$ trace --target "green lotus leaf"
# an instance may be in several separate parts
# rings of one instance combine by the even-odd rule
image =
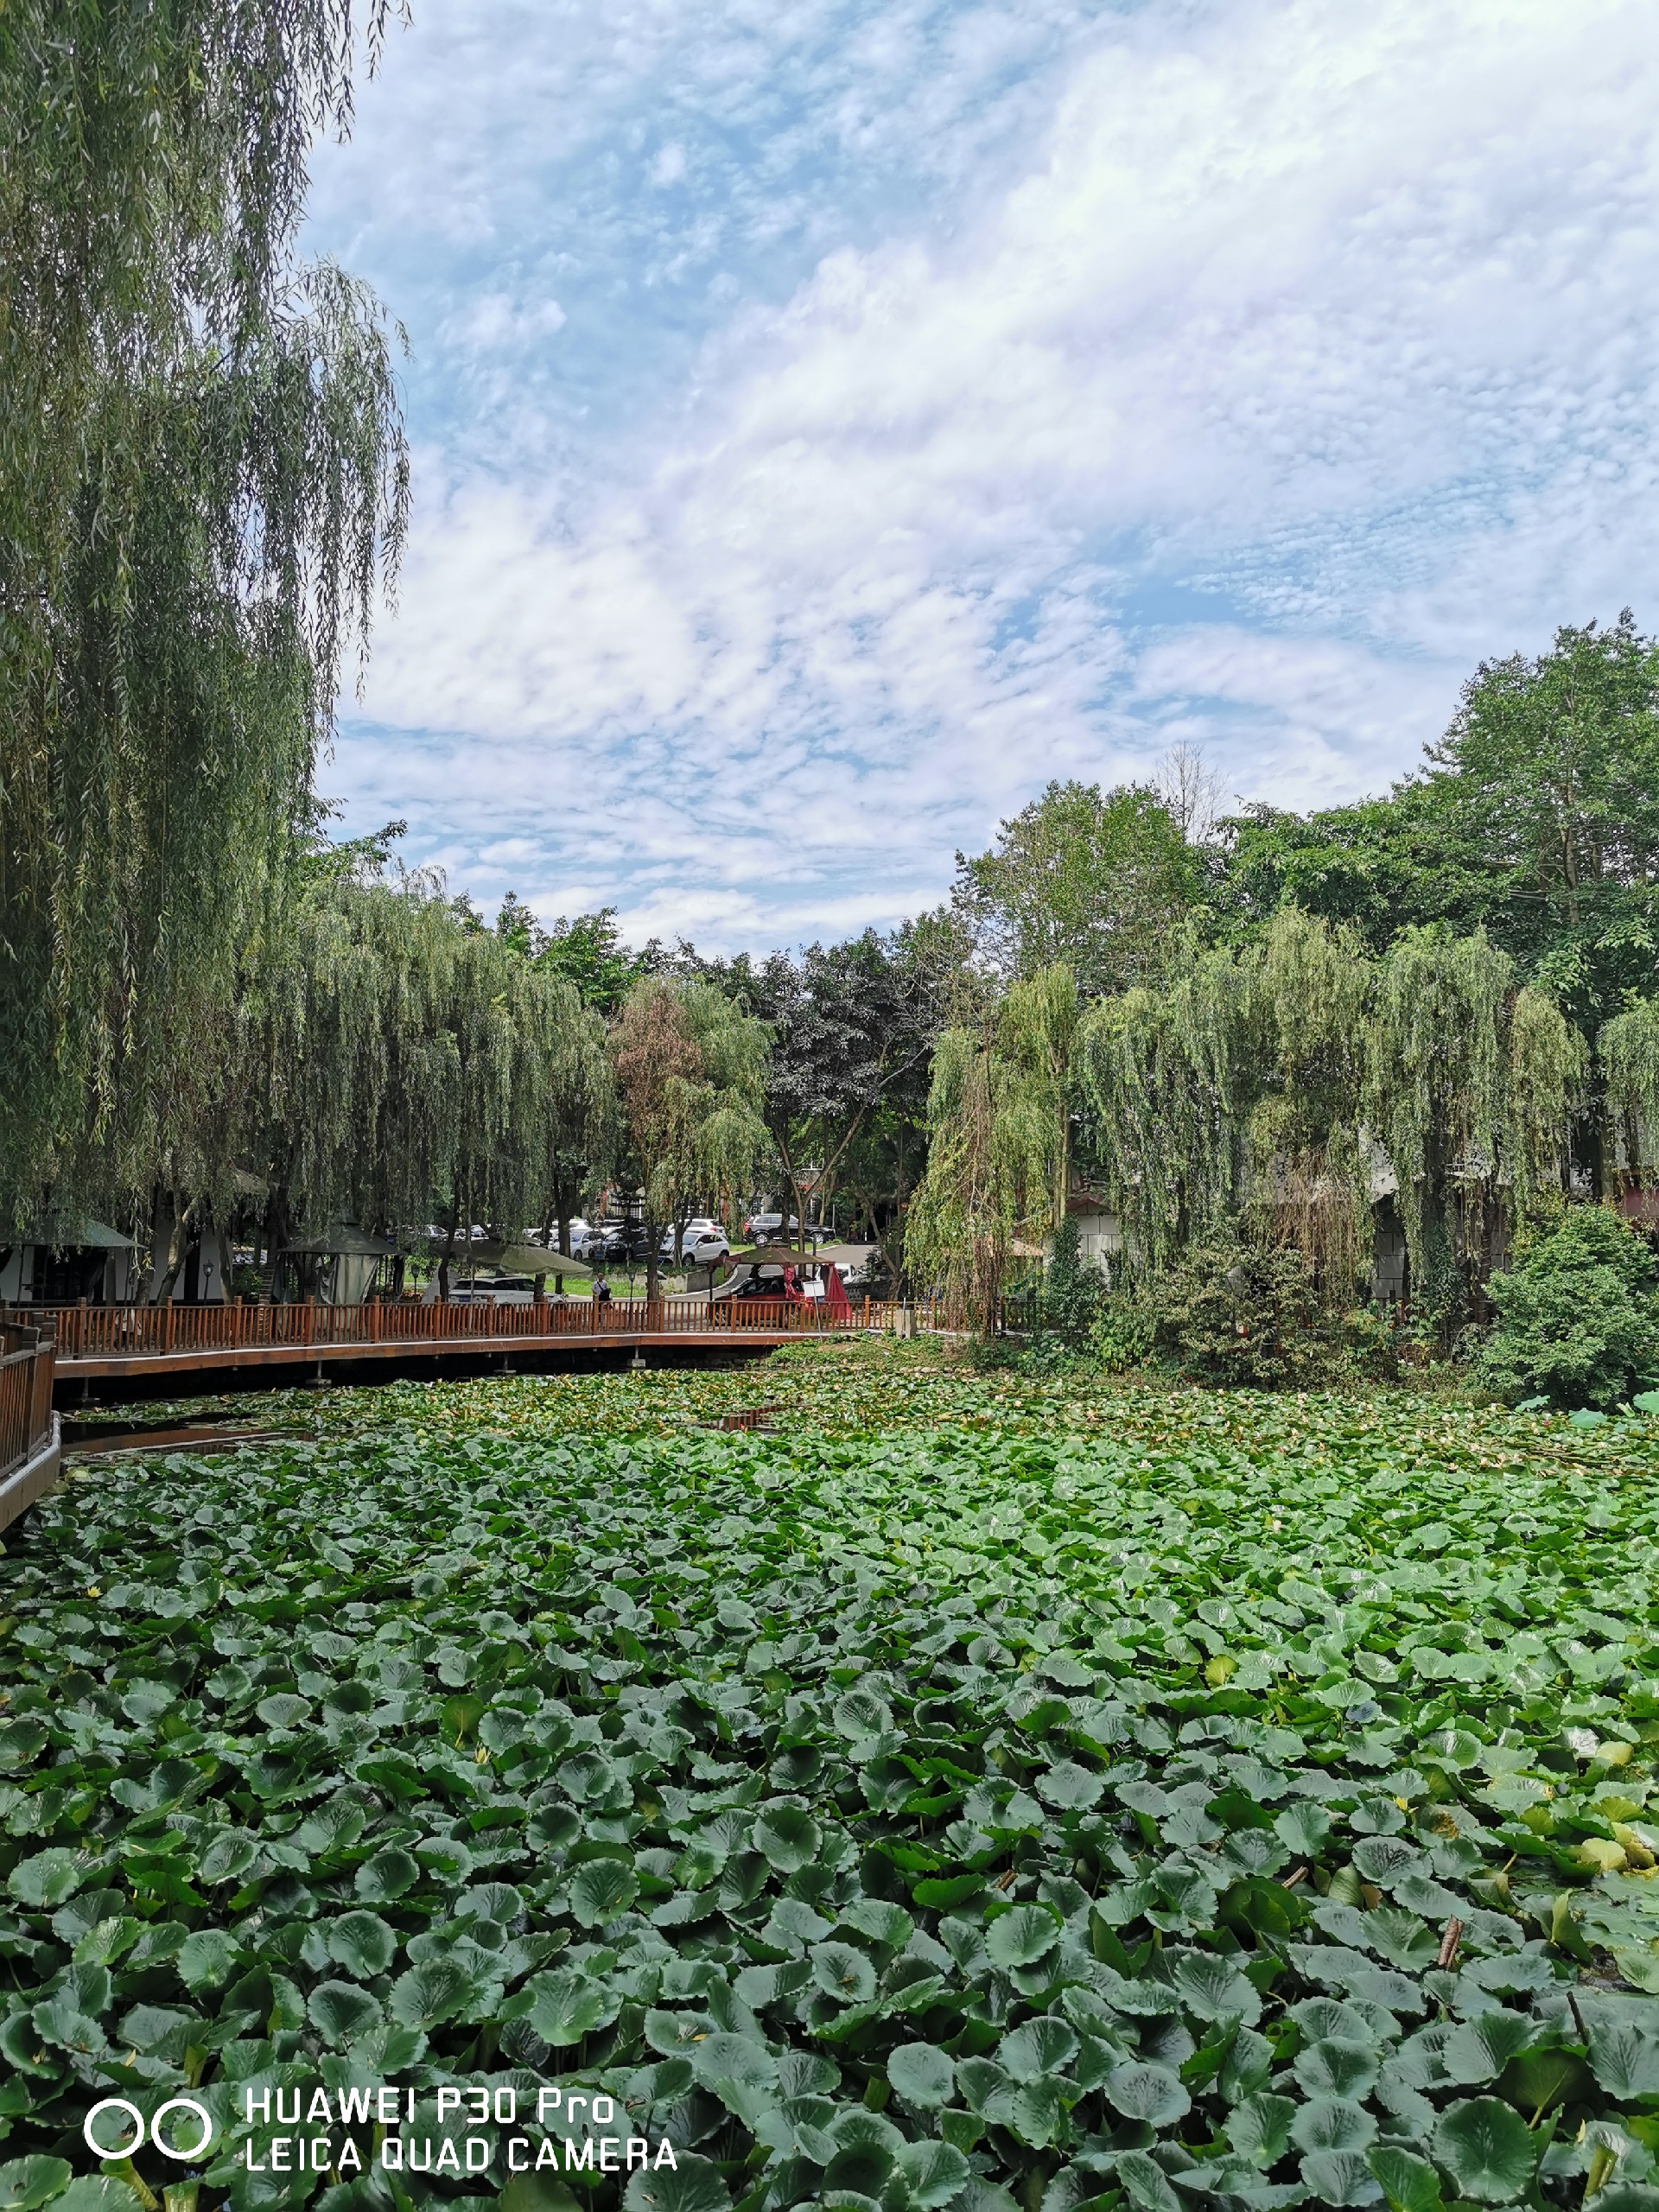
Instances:
[[[1479,2014],[1453,2028],[1441,2046],[1440,2057],[1444,2078],[1450,2082],[1466,2085],[1482,2084],[1496,2080],[1514,2056],[1519,2054],[1536,2035],[1535,2024],[1527,2016],[1513,2011],[1498,2009]]]
[[[945,2142],[931,2140],[907,2143],[899,2154],[899,2168],[903,2176],[910,2203],[923,2212],[936,2212],[959,2196],[972,2171],[963,2151]]]
[[[117,2174],[77,2177],[62,2193],[50,2200],[55,2212],[131,2212],[135,2196],[127,2182]]]
[[[1188,2208],[1156,2162],[1142,2151],[1132,2150],[1118,2155],[1115,2173],[1137,2212],[1190,2212]]]
[[[450,1883],[464,1882],[472,1873],[475,1862],[470,1848],[458,1839],[444,1837],[425,1838],[415,1845],[415,1854],[421,1865],[431,1873]]]
[[[886,1700],[873,1689],[855,1688],[837,1698],[833,1707],[834,1725],[842,1737],[855,1747],[861,1740],[881,1736],[893,1730],[893,1713]]]
[[[1336,2207],[1373,2205],[1379,2200],[1379,2186],[1363,2156],[1353,2150],[1316,2151],[1303,2157],[1298,2164],[1300,2179],[1317,2203]]]
[[[1399,1835],[1376,1834],[1362,1838],[1354,1847],[1352,1864],[1362,1878],[1388,1890],[1412,1873],[1424,1871],[1424,1855],[1415,1846]]]
[[[1116,2068],[1104,2083],[1104,2094],[1111,2103],[1126,2119],[1142,2121],[1159,2128],[1172,2126],[1191,2109],[1192,2099],[1173,2071],[1154,2062],[1138,2061]]]
[[[1376,2137],[1377,2121],[1362,2105],[1350,2099],[1328,2095],[1316,2098],[1300,2107],[1291,2125],[1291,2141],[1304,2152],[1328,2150],[1364,2152]]]
[[[1265,2171],[1284,2156],[1290,2145],[1290,2126],[1298,2108],[1290,2098],[1260,2091],[1240,2101],[1229,2113],[1225,2125],[1227,2139],[1236,2152]]]
[[[623,2201],[629,2212],[728,2212],[733,2199],[715,2165],[694,2152],[681,2150],[674,2170],[660,2166],[634,2171],[627,2183]]]
[[[779,1872],[791,1875],[817,1860],[823,1834],[819,1822],[803,1807],[780,1804],[757,1816],[753,1831],[754,1846]]]
[[[1390,2212],[1445,2212],[1439,2177],[1432,2164],[1396,2144],[1378,2143],[1367,2154],[1367,2164],[1383,2192]]]
[[[1278,1814],[1274,1820],[1274,1832],[1289,1852],[1305,1859],[1317,1859],[1328,1839],[1331,1828],[1329,1815],[1319,1806],[1300,1800]]]
[[[739,2034],[718,2031],[696,2040],[689,2046],[688,2054],[696,2079],[705,2087],[720,2093],[733,2087],[751,2091],[770,2088],[777,2082],[777,2062],[764,2043]]]
[[[326,1924],[324,1934],[329,1957],[359,1980],[369,1980],[388,1971],[397,1948],[398,1938],[393,1929],[381,1917],[365,1910],[353,1910]]]
[[[0,2164],[0,2212],[35,2212],[35,2209],[61,2196],[71,2181],[73,2171],[67,2161],[57,2157],[34,2155]]]
[[[996,2053],[997,2063],[1015,2082],[1031,2082],[1062,2074],[1078,2051],[1078,2037],[1065,2021],[1045,2015],[1026,2024],[1002,2038]]]
[[[225,1929],[208,1928],[194,1930],[186,1939],[176,1955],[177,1970],[186,1986],[194,1993],[220,1986],[226,1981],[241,1952],[236,1938]]]
[[[1362,2099],[1368,2095],[1377,2081],[1381,2062],[1372,2044],[1320,2038],[1306,2046],[1293,2061],[1293,2071],[1299,2085],[1308,2098]]]
[[[1592,2027],[1588,2045],[1590,2067],[1599,2085],[1606,2094],[1622,2102],[1649,2096],[1659,2096],[1659,2037],[1630,2025],[1610,2025],[1599,2021]]]
[[[1230,1960],[1204,1952],[1184,1950],[1170,1958],[1170,1976],[1185,2010],[1200,2020],[1209,2022],[1229,2017],[1253,2026],[1261,2016],[1261,1999],[1255,1987]]]
[[[474,1986],[470,1974],[454,1960],[441,1957],[410,1969],[395,1980],[387,1999],[387,2011],[393,2023],[423,2032],[461,2012],[472,1996]],[[546,2042],[554,2040],[538,2027]]]
[[[422,1870],[417,1860],[406,1850],[392,1845],[376,1853],[357,1869],[353,1883],[357,1895],[367,1903],[390,1902],[404,1895],[419,1880]]]
[[[1004,2100],[1010,2099],[1015,2086],[1000,2066],[986,2057],[964,2057],[957,2062],[957,2087],[969,2111],[988,2118]]]
[[[864,1897],[842,1907],[837,1923],[867,1936],[876,1943],[895,1948],[907,1942],[915,1933],[915,1922],[904,1907],[888,1900]]]
[[[828,1942],[813,1946],[810,1953],[814,1981],[823,1993],[847,2004],[864,2003],[874,1994],[877,1980],[874,1965],[864,1953],[848,1944]]]
[[[312,1990],[307,2002],[308,2015],[327,2043],[337,2048],[360,2038],[382,2024],[381,2008],[372,1994],[353,1984],[339,1981],[324,1981]]]
[[[1057,1916],[1047,1907],[1027,1904],[1014,1906],[993,1922],[985,1936],[986,1951],[993,1963],[1007,1970],[1033,1966],[1053,1950],[1059,1939],[1060,1928]]]
[[[308,1719],[312,1712],[311,1700],[291,1693],[277,1693],[261,1699],[253,1709],[269,1726],[279,1729],[295,1729]]]
[[[1062,1760],[1035,1778],[1035,1793],[1045,1802],[1062,1810],[1085,1811],[1096,1805],[1103,1793],[1105,1783],[1100,1776],[1073,1761]]]
[[[639,1882],[632,1867],[620,1859],[602,1859],[586,1862],[572,1876],[567,1891],[571,1915],[582,1928],[596,1928],[613,1921],[627,1910],[639,1893]]]
[[[1434,2130],[1431,2147],[1435,2164],[1450,2175],[1460,2196],[1478,2202],[1497,2204],[1513,2202],[1529,2188],[1541,2145],[1511,2107],[1496,2098],[1484,2097],[1450,2105],[1443,2111]]]
[[[85,1854],[67,1848],[54,1847],[21,1860],[7,1877],[7,1887],[12,1897],[29,1910],[50,1910],[61,1904],[96,1872],[96,1864]]]
[[[527,2018],[537,2034],[549,2045],[561,2049],[579,2042],[582,2037],[615,2019],[622,2001],[619,1992],[573,1967],[536,1976],[527,1986],[533,2000]]]
[[[926,2111],[948,2104],[955,2087],[955,2066],[950,2056],[930,2043],[919,2042],[898,2045],[887,2055],[887,2076],[893,2089],[905,2102]]]

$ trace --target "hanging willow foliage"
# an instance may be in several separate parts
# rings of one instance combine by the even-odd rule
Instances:
[[[1598,1042],[1618,1168],[1643,1182],[1651,1177],[1651,1165],[1659,1154],[1659,1000],[1643,1001],[1603,1027]]]
[[[1300,1251],[1310,1262],[1322,1301],[1331,1308],[1348,1305],[1365,1261],[1369,1214],[1368,1161],[1361,1117],[1371,968],[1355,934],[1288,907],[1275,915],[1264,939],[1244,956],[1248,1075],[1240,1086],[1254,1096],[1249,1109],[1248,1214],[1266,1241]]]
[[[293,257],[310,134],[346,118],[353,42],[351,9],[323,0],[14,0],[0,12],[0,1212],[13,1211],[50,1184],[56,1208],[131,1171],[137,1140],[179,1143],[215,1079],[199,1063],[228,1019],[238,968],[265,915],[289,841],[308,819],[312,772],[350,636],[364,637],[377,584],[395,565],[406,518],[407,470],[387,334],[372,297],[333,268],[301,269]]]
[[[241,1120],[231,1127],[238,1161],[253,1166],[270,1190],[274,1234],[348,1217],[369,1229],[393,1230],[435,1220],[453,1233],[480,1222],[514,1236],[542,1215],[556,1174],[555,1141],[574,1091],[588,1099],[603,1083],[603,1029],[565,979],[533,963],[448,899],[437,879],[416,874],[398,885],[349,880],[309,885],[281,939],[282,964],[245,1006]]]
[[[940,1289],[988,1332],[997,1325],[1001,1292],[1016,1238],[1040,1238],[1056,1225],[1065,1208],[1069,1059],[1077,1021],[1077,995],[1071,970],[1063,962],[1012,988],[1001,1007],[980,1029],[946,1029],[935,1049],[929,1106],[930,1147],[927,1169],[909,1208],[905,1231],[906,1266],[913,1281]]]
[[[1166,982],[1098,1002],[1084,1019],[1077,1040],[1077,1077],[1092,1110],[1106,1186],[1135,1262],[1155,1274],[1192,1243],[1244,1231],[1306,1255],[1327,1305],[1348,1303],[1369,1260],[1370,1178],[1378,1144],[1395,1171],[1412,1266],[1421,1271],[1441,1243],[1482,1262],[1498,1221],[1523,1217],[1561,1188],[1586,1059],[1583,1041],[1542,994],[1516,988],[1512,963],[1481,936],[1456,941],[1433,931],[1407,931],[1381,963],[1371,963],[1350,931],[1286,908],[1257,944],[1236,955],[1186,942],[1173,950]]]
[[[1239,1059],[1248,1040],[1248,980],[1231,953],[1204,950],[1190,940],[1173,952],[1167,981],[1158,988],[1139,988],[1096,1002],[1084,1018],[1077,1039],[1077,1077],[1094,1116],[1096,1141],[1110,1203],[1121,1219],[1127,1249],[1135,1263],[1155,1273],[1194,1240],[1211,1236],[1234,1221],[1243,1196],[1249,1145],[1249,1095]]]
[[[1514,963],[1481,932],[1455,940],[1439,929],[1404,931],[1381,963],[1367,1085],[1367,1114],[1398,1179],[1397,1201],[1413,1268],[1426,1274],[1451,1253],[1465,1273],[1484,1268],[1499,1222],[1523,1217],[1561,1184],[1572,1121],[1586,1070],[1585,1044],[1549,999],[1531,989],[1516,990]]]

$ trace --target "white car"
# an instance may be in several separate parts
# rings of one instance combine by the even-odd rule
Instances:
[[[689,1222],[682,1236],[677,1256],[682,1262],[706,1267],[717,1259],[729,1255],[729,1243],[721,1226],[706,1216]],[[676,1258],[675,1233],[671,1226],[664,1234],[659,1249],[659,1257],[671,1262]]]

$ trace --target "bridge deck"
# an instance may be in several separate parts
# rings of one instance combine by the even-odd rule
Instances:
[[[434,1360],[453,1356],[505,1362],[518,1355],[537,1362],[631,1351],[755,1355],[807,1336],[845,1335],[939,1326],[944,1318],[930,1308],[866,1304],[826,1309],[820,1302],[677,1298],[608,1302],[539,1300],[516,1306],[378,1301],[357,1306],[246,1304],[59,1307],[54,1310],[58,1384],[254,1369]]]
[[[626,1352],[634,1350],[760,1354],[798,1339],[798,1331],[671,1330],[461,1335],[373,1341],[285,1343],[120,1352],[94,1352],[58,1358],[55,1374],[60,1383],[77,1379],[100,1379],[286,1365],[308,1366],[362,1361],[415,1360],[448,1355],[503,1359],[517,1357]]]

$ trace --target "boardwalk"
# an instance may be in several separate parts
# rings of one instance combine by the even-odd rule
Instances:
[[[462,1357],[502,1362],[656,1351],[675,1354],[759,1354],[806,1335],[849,1335],[876,1331],[909,1332],[943,1325],[933,1307],[869,1305],[828,1311],[819,1301],[711,1300],[689,1297],[664,1300],[540,1301],[514,1306],[373,1301],[359,1306],[246,1304],[56,1308],[58,1382],[305,1367]]]

